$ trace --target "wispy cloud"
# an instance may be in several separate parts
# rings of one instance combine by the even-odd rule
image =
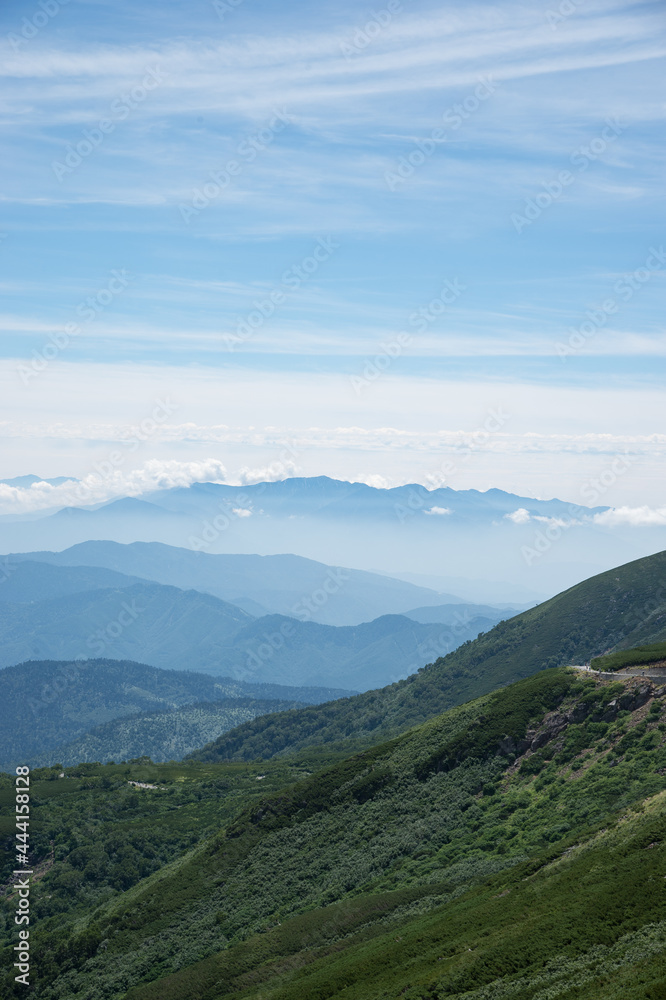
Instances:
[[[396,480],[415,474],[437,449],[458,450],[496,400],[512,403],[516,421],[488,444],[477,483],[523,482],[526,496],[557,483],[559,469],[577,477],[586,459],[632,448],[656,468],[664,343],[660,272],[563,365],[555,351],[613,291],[615,278],[640,267],[661,230],[664,104],[655,82],[657,61],[666,51],[662,3],[588,0],[554,30],[547,21],[547,5],[412,2],[364,49],[346,58],[342,47],[366,15],[348,1],[332,7],[244,4],[222,25],[206,2],[197,11],[139,0],[129,5],[71,4],[25,45],[6,36],[20,31],[22,14],[5,8],[0,53],[3,183],[0,253],[4,271],[2,395],[13,419],[4,426],[4,443],[18,471],[25,471],[19,442],[30,441],[35,454],[57,439],[77,474],[159,389],[182,387],[185,411],[160,429],[145,456],[164,461],[221,454],[226,467],[268,476],[281,434],[298,436],[306,457],[297,466]],[[223,341],[321,235],[340,242],[340,252],[231,356]],[[16,379],[16,365],[39,356],[90,294],[102,287],[112,267],[131,270],[132,286],[52,360],[34,392]],[[186,226],[179,211],[278,110],[287,112],[291,122]],[[597,135],[609,117],[623,121],[621,135],[575,174],[575,181],[519,236],[511,225],[511,213],[525,210]],[[349,396],[349,375],[382,354],[400,330],[414,334],[398,362],[357,401]],[[458,277],[469,289],[455,307],[419,331],[414,318],[435,303],[444,281]],[[482,78],[494,80],[492,97],[468,113],[464,103]],[[441,126],[445,139],[410,173],[426,139]],[[404,163],[409,182],[389,191],[384,174]],[[141,81],[150,69],[160,73],[161,84],[143,94]],[[85,136],[107,118],[115,127],[100,141]],[[52,164],[67,155],[75,167],[59,176]],[[635,488],[628,501],[658,503]],[[449,114],[460,116],[459,129],[444,125]]]

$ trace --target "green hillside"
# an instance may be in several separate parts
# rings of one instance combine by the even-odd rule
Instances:
[[[656,643],[629,649],[622,649],[616,652],[591,659],[591,665],[592,669],[604,671],[615,671],[638,666],[646,666],[666,661],[666,643]]]
[[[145,713],[127,718],[116,719],[96,727],[77,739],[57,747],[29,762],[36,766],[49,766],[57,761],[66,766],[72,766],[82,762],[130,759],[146,755],[156,762],[178,760],[220,734],[262,714],[287,710],[298,704],[293,701],[266,701],[247,698],[232,698],[215,702],[195,704],[167,711]]]
[[[141,748],[138,755],[146,753],[141,740],[162,755],[171,743],[179,717],[174,717],[172,729],[153,717],[152,713],[177,709],[200,702],[227,702],[227,714],[221,726],[239,717],[233,714],[240,709],[239,699],[243,699],[247,717],[266,711],[288,702],[312,703],[341,696],[346,692],[328,688],[303,688],[264,684],[251,684],[184,671],[168,671],[129,661],[100,659],[73,661],[31,661],[0,670],[0,768],[6,769],[24,763],[57,761],[56,750],[77,741],[91,730],[119,718],[146,715],[145,724],[138,718],[116,733],[121,738],[136,739]],[[81,744],[94,761],[126,756],[117,742],[109,742],[103,754],[101,743]],[[167,740],[160,750],[156,744],[160,731]],[[208,729],[202,718],[202,734]]]
[[[84,766],[65,779],[45,781],[35,790],[35,833],[44,866],[35,887],[37,1000],[219,1000],[239,997],[290,1000],[344,996],[366,1000],[384,997],[532,1000],[542,994],[552,1000],[660,997],[666,908],[664,837],[666,813],[666,727],[662,689],[641,680],[608,682],[570,670],[549,670],[457,708],[389,741],[307,775],[313,759],[244,764]],[[14,927],[7,921],[2,941],[4,961],[10,961]],[[3,830],[11,821],[11,787],[4,779]],[[8,976],[2,993],[9,998],[21,995]],[[130,779],[158,786],[138,791],[125,784]]]
[[[204,760],[267,758],[322,743],[342,747],[370,745],[434,716],[451,707],[549,667],[585,662],[612,649],[666,640],[666,601],[661,584],[666,574],[666,551],[600,574],[497,626],[403,681],[332,704],[261,717],[226,734],[195,755]]]

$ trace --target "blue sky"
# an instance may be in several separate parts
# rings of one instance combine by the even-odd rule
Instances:
[[[256,0],[181,3],[5,0],[1,13],[3,154],[0,388],[7,407],[0,423],[4,477],[29,473],[84,476],[167,395],[178,404],[173,416],[146,437],[135,463],[198,477],[214,462],[232,479],[275,468],[286,441],[296,455],[286,471],[384,482],[431,481],[445,458],[483,428],[493,407],[508,415],[447,485],[577,499],[589,474],[602,472],[618,453],[636,457],[626,475],[610,487],[604,503],[660,506],[663,454],[664,288],[663,96],[666,13],[662,2],[471,3],[270,4]]]

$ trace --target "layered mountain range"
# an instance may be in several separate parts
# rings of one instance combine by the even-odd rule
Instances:
[[[474,603],[522,604],[541,599],[616,563],[659,551],[666,545],[666,529],[657,522],[639,527],[609,517],[609,507],[593,502],[605,495],[603,486],[587,489],[584,495],[569,500],[528,498],[493,488],[484,492],[443,487],[429,490],[418,483],[387,489],[323,477],[296,478],[238,486],[219,483],[197,483],[96,503],[86,502],[91,492],[87,485],[27,477],[10,481],[21,495],[27,512],[0,516],[0,548],[6,551],[60,550],[85,541],[106,539],[118,542],[154,541],[205,553],[278,555],[287,552],[324,563],[370,569],[399,578],[421,573],[437,579],[433,589],[454,594]],[[52,509],[40,509],[31,500],[31,496],[51,496]]]
[[[39,955],[32,992],[41,1000],[86,996],[94,1000],[222,1000],[306,1000],[344,995],[353,1000],[379,1000],[383,997],[521,1000],[659,1000],[664,990],[666,766],[666,688],[660,679],[597,676],[579,667],[595,655],[666,640],[665,552],[600,574],[505,622],[398,683],[380,690],[260,715],[178,762],[153,763],[146,754],[119,761],[44,767],[31,773],[31,836],[32,904],[40,916],[31,930],[31,945]],[[80,665],[86,697],[67,678],[44,707],[46,726],[62,725],[64,705],[94,713],[111,698],[146,692],[156,705],[168,677],[175,712],[200,710],[191,702],[212,679],[106,661]],[[7,851],[0,931],[3,997],[21,996],[13,977],[13,859]],[[67,664],[30,664],[1,671],[16,687],[0,704],[12,704],[22,684],[33,690],[41,677],[67,669]],[[0,837],[13,837],[15,778],[0,775]],[[143,717],[146,745],[157,712]],[[95,695],[95,673],[110,686]],[[116,729],[126,748],[138,746]]]

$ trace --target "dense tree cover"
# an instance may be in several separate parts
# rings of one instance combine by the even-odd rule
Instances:
[[[31,863],[36,872],[31,906],[37,926],[45,931],[61,929],[105,902],[171,863],[188,850],[216,832],[253,798],[264,796],[267,788],[278,788],[301,773],[302,767],[272,763],[261,768],[251,765],[155,765],[145,757],[126,763],[101,765],[90,763],[68,768],[62,779],[60,767],[39,769],[31,773]],[[6,947],[14,938],[11,874],[14,867],[14,778],[0,774],[0,881],[7,889],[0,919],[2,947]],[[42,971],[56,972],[52,961],[38,963]]]
[[[146,822],[173,832],[191,830],[199,809],[214,822],[214,809],[227,810],[215,832],[163,866],[123,891],[108,883],[95,898],[41,920],[35,930],[35,946],[42,957],[35,995],[40,1000],[158,1000],[217,1000],[229,996],[303,998],[349,995],[356,998],[473,996],[475,1000],[531,1000],[542,986],[550,998],[648,996],[631,992],[642,975],[650,988],[659,980],[658,945],[666,910],[663,874],[666,750],[663,696],[643,681],[607,682],[559,668],[542,673],[453,710],[395,738],[305,776],[297,760],[256,765],[191,764],[203,778],[182,794],[202,793],[200,802],[146,816]],[[95,841],[97,813],[110,808],[120,789],[72,789],[69,810],[94,795],[82,812],[89,837],[82,853],[60,860],[86,883],[85,868],[99,864]],[[161,788],[137,793],[139,811],[167,798],[188,770],[181,765],[135,765]],[[233,804],[203,783],[232,772],[246,776]],[[63,794],[42,801],[42,824],[58,836]],[[37,884],[38,905],[51,905],[56,865]],[[626,994],[606,992],[605,961],[627,987]],[[86,765],[78,781],[102,782],[108,768]],[[265,772],[272,786],[257,798],[257,777]],[[19,996],[8,981],[6,996]],[[238,808],[248,792],[254,800]]]
[[[274,701],[273,710],[288,701],[311,703],[336,697],[345,692],[319,688],[292,688],[269,684],[253,684],[186,671],[164,670],[131,661],[99,659],[67,661],[31,661],[0,670],[0,768],[8,769],[18,764],[62,760],[51,752],[77,739],[99,725],[114,719],[175,708],[200,702],[218,702],[234,699],[227,705],[233,725],[233,710],[241,707],[236,699],[245,699],[248,719],[258,713],[250,710],[250,700],[264,702],[258,711],[270,711],[269,701]],[[150,732],[155,720],[148,720],[143,734],[151,744]],[[107,759],[97,744],[91,759]],[[108,757],[120,756],[120,748],[108,747]],[[137,720],[135,729],[141,730],[141,720]],[[139,751],[150,755],[152,747]]]
[[[623,649],[607,655],[593,658],[590,665],[594,669],[604,671],[616,671],[627,667],[646,666],[666,660],[666,643],[654,643],[656,644],[645,645],[629,649]]]
[[[371,745],[424,721],[449,708],[546,668],[575,663],[582,664],[611,649],[666,639],[666,589],[661,585],[666,575],[666,551],[633,562],[591,578],[548,601],[499,625],[401,682],[331,704],[260,717],[228,733],[193,756],[206,760],[266,758],[323,743],[341,747]]]
[[[117,719],[94,728],[83,736],[34,759],[31,763],[41,766],[48,766],[55,760],[69,766],[82,761],[124,759],[147,755],[156,762],[179,760],[212,738],[261,714],[287,710],[295,706],[295,701],[266,701],[243,698],[233,698],[218,702],[200,703],[164,712],[145,713],[127,718]]]

